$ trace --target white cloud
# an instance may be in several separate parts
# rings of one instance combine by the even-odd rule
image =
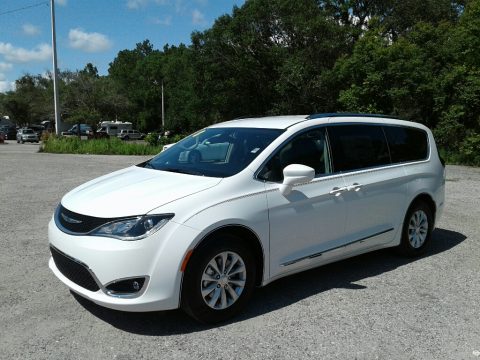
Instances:
[[[127,0],[126,3],[127,8],[132,10],[136,10],[140,8],[146,7],[146,6],[153,1],[149,0]],[[170,0],[154,0],[154,2],[158,5],[168,5],[170,2]]]
[[[196,0],[194,1],[202,6],[206,6],[208,4],[208,0]]]
[[[0,72],[4,72],[12,69],[13,67],[14,66],[10,63],[0,62]]]
[[[94,32],[88,33],[79,28],[69,30],[69,39],[71,47],[77,49],[87,52],[100,52],[105,51],[111,48],[112,44],[111,40],[107,36],[103,34]]]
[[[15,84],[14,82],[10,82],[5,80],[0,80],[0,93],[3,93],[9,91],[14,90],[15,86]]]
[[[0,42],[0,55],[3,55],[6,60],[9,61],[19,63],[23,63],[35,61],[44,61],[50,58],[52,53],[51,45],[43,43],[30,50],[22,48],[16,47],[9,43]]]
[[[192,23],[196,25],[206,25],[207,22],[206,21],[204,14],[197,9],[194,9],[192,13]]]
[[[67,4],[67,0],[56,0],[56,4],[63,6],[66,6]]]
[[[32,24],[27,23],[22,26],[23,33],[26,35],[30,36],[34,36],[40,34],[40,28]]]
[[[170,26],[172,23],[172,16],[166,16],[163,18],[153,18],[152,21],[154,24],[166,26]]]
[[[149,0],[127,0],[127,2],[126,4],[127,8],[134,10],[141,8],[139,7],[144,7],[147,5],[148,1]]]

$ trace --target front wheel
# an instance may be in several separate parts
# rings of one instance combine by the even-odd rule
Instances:
[[[256,270],[254,257],[251,251],[238,237],[228,234],[222,234],[208,241],[206,245],[195,250],[185,272],[182,290],[182,308],[191,316],[202,323],[216,323],[224,321],[232,317],[242,310],[251,296],[255,283]]]
[[[420,201],[413,204],[409,209],[405,218],[402,233],[402,237],[400,245],[398,247],[399,252],[404,255],[412,257],[421,255],[425,253],[430,243],[434,220],[431,208],[424,201]]]

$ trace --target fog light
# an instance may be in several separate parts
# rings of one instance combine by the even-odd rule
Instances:
[[[136,289],[136,291],[140,290],[141,286],[140,285],[137,281],[134,281],[132,285],[135,291]]]
[[[142,289],[145,285],[146,277],[137,277],[133,278],[117,280],[106,285],[107,294],[111,296],[132,296],[137,295]]]

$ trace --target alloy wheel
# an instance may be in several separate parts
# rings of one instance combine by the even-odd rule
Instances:
[[[208,263],[203,272],[200,285],[202,297],[206,304],[211,308],[217,310],[223,310],[234,304],[239,298],[245,287],[247,272],[244,261],[237,253],[230,251],[224,251],[213,257]]]
[[[411,246],[416,249],[420,248],[424,244],[426,240],[429,228],[428,219],[427,214],[423,210],[419,209],[413,213],[409,221],[408,230],[408,239]]]

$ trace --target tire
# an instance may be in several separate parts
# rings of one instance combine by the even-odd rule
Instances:
[[[401,242],[397,249],[400,254],[410,257],[414,257],[422,255],[427,251],[431,241],[431,235],[433,230],[434,220],[431,208],[424,201],[419,201],[412,204],[407,212],[403,225]]]
[[[255,285],[256,272],[255,259],[250,249],[236,236],[229,234],[218,234],[195,250],[189,262],[185,272],[182,287],[181,306],[184,311],[199,322],[211,324],[222,322],[234,316],[244,308],[251,296]],[[215,264],[220,273],[215,270]]]
[[[125,136],[123,139],[123,140],[128,141],[129,140],[129,136]]]
[[[22,144],[24,144],[24,140],[22,138],[21,143]]]

